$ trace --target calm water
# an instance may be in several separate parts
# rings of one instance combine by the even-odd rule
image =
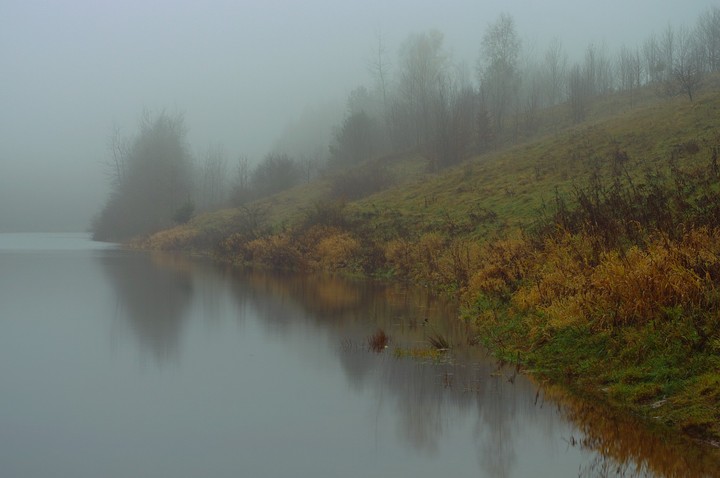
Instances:
[[[0,477],[429,477],[448,476],[501,477],[568,476],[689,476],[715,473],[713,457],[664,437],[646,433],[628,418],[611,417],[603,409],[542,390],[510,368],[500,368],[475,348],[458,347],[439,360],[398,358],[396,349],[425,349],[428,337],[440,334],[459,344],[463,336],[452,307],[420,291],[394,286],[327,278],[243,273],[188,259],[125,251],[89,241],[85,235],[0,234]],[[366,339],[381,326],[392,339],[383,353],[369,352]]]

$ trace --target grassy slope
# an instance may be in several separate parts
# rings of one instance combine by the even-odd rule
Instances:
[[[348,204],[351,213],[360,214],[376,209],[397,211],[419,227],[440,223],[450,218],[464,219],[469,213],[488,210],[497,214],[499,224],[504,227],[529,225],[535,220],[543,204],[553,201],[556,188],[563,194],[586,181],[594,164],[606,162],[613,150],[620,149],[628,152],[630,172],[638,174],[644,169],[666,166],[672,147],[691,141],[716,143],[720,134],[720,78],[708,85],[692,104],[684,97],[662,98],[648,90],[630,107],[628,95],[618,95],[597,101],[589,120],[579,125],[567,125],[499,151],[478,156],[438,174],[428,173],[425,159],[420,156],[395,156],[385,163],[394,179],[394,188]],[[198,216],[185,225],[136,241],[139,246],[163,249],[180,249],[203,252],[220,238],[236,230],[244,214],[236,209],[227,209]],[[326,197],[331,187],[326,177],[260,201],[253,206],[263,211],[266,223],[276,226],[296,222],[319,201]],[[557,111],[548,112],[549,121],[563,122],[567,113],[559,106]],[[687,162],[708,160],[706,158],[683,158]]]
[[[683,168],[705,167],[709,162],[709,147],[720,145],[720,88],[713,79],[693,103],[682,97],[664,99],[645,89],[631,107],[629,97],[617,95],[595,103],[590,119],[581,125],[556,126],[520,144],[474,158],[454,168],[435,174],[426,173],[425,159],[409,156],[384,160],[395,181],[395,187],[346,205],[344,213],[349,222],[366,231],[375,231],[382,249],[389,240],[423,241],[428,232],[440,231],[439,246],[448,246],[451,236],[482,245],[537,223],[545,204],[552,204],[557,190],[568,197],[573,188],[586,184],[593,168],[607,168],[615,151],[625,151],[629,160],[624,164],[630,177],[639,179],[649,170],[667,170],[672,150],[680,150],[679,161]],[[720,438],[720,335],[715,335],[716,348],[689,338],[694,333],[680,310],[639,326],[598,329],[581,325],[562,327],[549,326],[538,311],[521,313],[508,302],[475,296],[467,300],[466,316],[476,321],[484,342],[500,356],[520,360],[539,376],[563,383],[690,434],[717,442]],[[157,234],[138,243],[143,247],[208,252],[232,233],[246,230],[249,214],[259,211],[264,233],[285,231],[304,220],[331,188],[328,178],[295,188],[242,210],[229,209],[197,217],[187,225]],[[450,279],[418,273],[405,276],[445,287]],[[352,270],[347,261],[329,261],[326,268]],[[546,114],[560,124],[567,113],[560,108]],[[221,259],[234,260],[231,246],[220,251]],[[681,145],[700,145],[698,153],[686,152]],[[401,276],[400,268],[392,262],[385,266]],[[479,320],[492,308],[494,320]],[[420,257],[415,249],[413,259]]]
[[[683,98],[652,101],[648,105],[565,129],[555,133],[494,153],[480,156],[440,175],[425,175],[412,182],[358,202],[358,207],[374,206],[397,209],[411,215],[421,215],[426,220],[438,219],[447,213],[460,219],[474,209],[485,208],[494,211],[503,223],[510,225],[527,225],[535,218],[542,204],[553,200],[555,188],[565,192],[587,180],[593,163],[606,161],[616,148],[626,151],[630,159],[628,168],[637,174],[644,168],[666,166],[673,146],[691,141],[716,141],[720,124],[720,102],[716,93],[709,92],[692,104]],[[708,158],[683,158],[687,161],[704,160]]]

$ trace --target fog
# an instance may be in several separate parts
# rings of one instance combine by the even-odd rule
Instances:
[[[579,56],[589,42],[605,43],[611,50],[623,44],[636,45],[652,32],[669,25],[692,24],[714,1],[649,0],[589,2],[570,0],[481,0],[445,1],[394,0],[218,1],[46,1],[4,0],[0,3],[0,231],[70,231],[87,229],[92,216],[101,208],[109,189],[103,163],[109,155],[108,142],[114,125],[130,136],[143,109],[183,112],[191,148],[196,154],[212,144],[222,144],[231,161],[244,154],[254,162],[281,143],[309,109],[341,113],[348,93],[359,85],[372,85],[368,62],[381,34],[392,69],[400,43],[410,34],[435,29],[441,31],[455,62],[464,62],[474,69],[484,28],[504,12],[513,17],[525,48],[544,45],[557,36],[570,56]]]

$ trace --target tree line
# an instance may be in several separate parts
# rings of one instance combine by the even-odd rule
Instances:
[[[720,7],[711,7],[699,17],[693,28],[668,26],[635,47],[623,46],[613,54],[602,44],[589,43],[581,59],[571,61],[560,40],[553,40],[541,53],[523,44],[512,17],[504,13],[488,26],[480,39],[478,56],[474,68],[453,61],[441,32],[434,30],[409,35],[398,49],[397,58],[391,61],[383,36],[378,34],[368,66],[374,84],[355,88],[348,96],[344,116],[335,129],[329,144],[310,152],[273,150],[254,166],[245,155],[231,160],[221,145],[212,145],[196,157],[191,154],[182,114],[142,114],[136,136],[122,139],[117,128],[111,136],[108,169],[113,192],[91,226],[96,240],[121,240],[187,221],[197,212],[238,205],[279,192],[323,174],[335,177],[335,195],[351,198],[370,193],[390,183],[380,163],[359,169],[357,165],[396,153],[414,152],[427,158],[430,170],[437,170],[535,133],[544,125],[543,111],[551,107],[562,107],[573,122],[583,122],[594,99],[612,92],[626,92],[632,102],[640,88],[654,84],[663,95],[685,95],[692,101],[706,74],[720,71]]]
[[[300,165],[285,154],[269,153],[262,162],[252,169],[248,157],[240,156],[233,171],[227,154],[221,145],[212,145],[195,158],[187,142],[187,132],[183,114],[163,112],[155,114],[145,111],[141,116],[136,134],[131,137],[122,137],[118,128],[114,129],[109,142],[110,155],[106,165],[112,189],[106,204],[93,220],[91,227],[95,240],[120,241],[186,222],[197,213],[244,203],[251,200],[271,195],[293,186],[300,179]]]
[[[504,14],[488,26],[480,40],[479,53],[474,70],[463,64],[454,63],[444,45],[442,32],[430,31],[409,36],[400,47],[397,62],[393,72],[381,37],[369,66],[376,84],[370,90],[362,86],[350,95],[345,119],[336,134],[332,158],[350,161],[369,157],[378,152],[417,151],[429,158],[431,166],[439,168],[454,164],[468,157],[533,134],[543,125],[543,109],[567,104],[567,113],[574,122],[584,121],[594,99],[612,92],[627,93],[632,103],[641,87],[655,84],[661,94],[671,96],[682,94],[692,101],[706,74],[720,71],[720,7],[711,7],[701,15],[693,28],[668,26],[659,33],[652,33],[641,45],[622,47],[614,54],[603,44],[589,43],[580,59],[572,61],[559,40],[552,40],[544,51],[537,52],[533,45],[524,45],[511,16]]]

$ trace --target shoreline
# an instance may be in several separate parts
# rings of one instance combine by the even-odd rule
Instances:
[[[658,400],[633,402],[611,392],[609,383],[603,383],[597,369],[589,369],[584,374],[567,368],[594,358],[600,368],[607,369],[607,364],[603,364],[603,356],[587,356],[580,358],[575,354],[567,354],[565,360],[561,360],[549,349],[527,352],[527,341],[529,337],[517,334],[517,330],[525,326],[523,319],[518,316],[494,323],[478,322],[478,317],[471,318],[466,310],[460,312],[456,319],[469,326],[475,336],[467,336],[468,341],[478,341],[500,363],[517,365],[522,372],[544,387],[560,388],[572,397],[596,403],[603,408],[613,410],[620,414],[633,416],[642,423],[648,432],[659,427],[665,433],[672,433],[700,447],[713,456],[720,459],[720,437],[706,429],[695,427],[685,429],[672,419],[679,412],[692,406],[674,403],[671,397],[664,397]],[[458,291],[450,292],[446,289],[390,276],[368,274],[355,270],[350,271],[346,268],[326,269],[311,268],[300,271],[304,274],[328,273],[371,280],[387,280],[397,282],[408,282],[421,287],[434,288],[436,293],[453,295],[455,299],[459,298]],[[263,264],[241,263],[234,258],[205,250],[184,251],[177,249],[162,249],[163,251],[198,257],[232,267],[248,267],[279,271]],[[482,313],[497,316],[506,315],[512,310],[488,309]],[[148,247],[147,243],[136,242],[130,247],[151,251],[159,249]],[[620,374],[624,371],[618,368],[614,371]]]

